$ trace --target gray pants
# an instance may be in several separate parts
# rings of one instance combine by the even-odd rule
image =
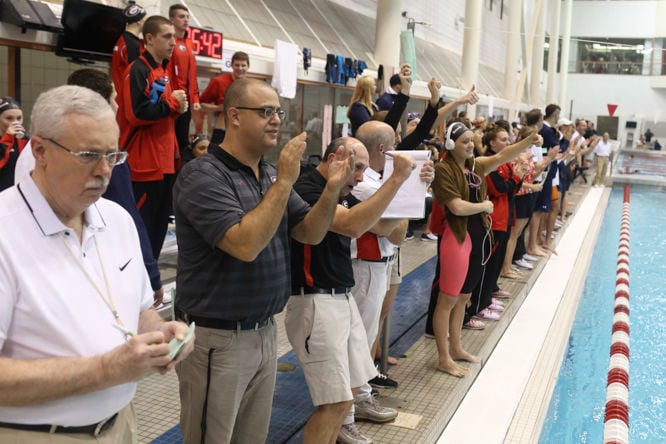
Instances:
[[[258,330],[231,331],[197,327],[194,350],[188,358],[177,366],[180,388],[181,410],[181,427],[185,444],[200,444],[202,432],[202,419],[205,410],[205,442],[209,444],[232,443],[265,443],[268,434],[276,376],[277,360],[276,352],[277,334],[273,320],[265,327]]]

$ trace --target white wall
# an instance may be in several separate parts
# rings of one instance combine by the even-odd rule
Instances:
[[[647,76],[633,76],[582,74],[569,73],[567,96],[567,103],[561,104],[563,116],[569,114],[570,99],[574,100],[572,118],[584,118],[595,121],[597,116],[601,115],[608,116],[607,104],[617,104],[618,108],[613,115],[619,117],[619,128],[618,139],[626,140],[624,133],[625,121],[630,120],[638,121],[638,131],[644,132],[646,128],[652,128],[654,133],[655,122],[666,122],[666,89],[650,87],[651,78]],[[666,134],[656,134],[659,139],[666,139]]]
[[[597,37],[630,38],[651,37],[656,36],[655,31],[657,21],[664,22],[664,16],[657,17],[657,1],[573,1],[571,35],[578,37]],[[660,12],[664,9],[660,7]]]

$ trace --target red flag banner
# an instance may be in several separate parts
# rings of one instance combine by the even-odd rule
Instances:
[[[617,104],[607,104],[608,111],[611,118],[612,118],[618,106]]]

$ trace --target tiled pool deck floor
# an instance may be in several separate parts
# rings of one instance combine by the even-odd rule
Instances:
[[[467,422],[470,432],[470,443],[508,442],[517,443],[534,442],[542,415],[534,403],[543,399],[544,394],[519,391],[511,395],[525,402],[502,416],[509,416],[499,427],[500,440],[487,440],[483,438],[486,420],[478,417],[460,418],[453,417],[480,374],[483,365],[472,365],[468,374],[461,379],[436,371],[437,355],[435,341],[423,336],[429,293],[434,271],[436,243],[420,241],[420,231],[415,231],[415,240],[405,241],[402,250],[404,280],[394,307],[391,334],[391,355],[403,356],[398,365],[390,369],[390,376],[400,382],[398,389],[381,391],[382,402],[398,405],[403,419],[418,421],[412,429],[392,424],[378,425],[367,423],[359,423],[363,433],[373,439],[375,443],[435,443],[448,423]],[[282,313],[276,318],[279,329],[279,343],[278,354],[287,371],[279,373],[269,443],[300,442],[300,429],[312,410],[306,386],[284,333]],[[135,401],[139,424],[140,442],[180,443],[178,386],[176,374],[172,372],[165,376],[152,376],[141,382]],[[487,321],[484,331],[463,330],[463,342],[466,349],[480,356],[486,364],[544,269],[551,260],[547,258],[540,260],[534,270],[527,274],[524,281],[501,281],[501,286],[513,294],[499,322]],[[590,192],[589,185],[574,185],[570,191],[569,208],[576,213],[557,234],[556,242],[576,220],[580,209],[579,205]],[[536,376],[536,387],[543,387],[552,376],[553,367],[560,366],[556,352],[552,352],[545,368],[535,367],[528,373]],[[175,279],[176,253],[169,253],[159,260],[165,283]],[[488,402],[502,400],[505,387],[502,374],[497,374],[495,383],[486,395]],[[539,350],[547,348],[543,340],[539,345]],[[557,328],[560,332],[567,329],[565,324]],[[460,443],[459,438],[446,441]],[[521,387],[527,386],[529,376]],[[530,331],[523,331],[522,335],[529,335]]]

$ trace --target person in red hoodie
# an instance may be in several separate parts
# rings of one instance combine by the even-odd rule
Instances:
[[[187,7],[181,4],[172,4],[169,9],[169,18],[174,26],[176,43],[168,67],[168,71],[173,90],[184,90],[192,110],[196,112],[200,111],[200,101],[196,73],[196,64],[192,42],[188,37],[189,11]],[[182,163],[191,160],[191,153],[188,149],[189,139],[189,130],[192,112],[188,110],[176,119],[175,127],[180,159]]]
[[[167,229],[175,170],[175,159],[176,141],[174,127],[174,122],[177,116],[188,110],[188,104],[185,91],[179,89],[173,90],[166,68],[175,46],[175,28],[167,18],[159,16],[151,16],[146,21],[142,30],[145,41],[145,51],[130,65],[128,77],[119,93],[119,108],[116,120],[121,128],[119,146],[128,152],[128,160],[133,189],[139,210],[149,234],[154,257],[158,259]]]
[[[27,143],[26,132],[23,126],[23,114],[18,102],[10,97],[2,97],[0,100],[0,191],[10,187],[14,184],[14,172],[18,156]]]

